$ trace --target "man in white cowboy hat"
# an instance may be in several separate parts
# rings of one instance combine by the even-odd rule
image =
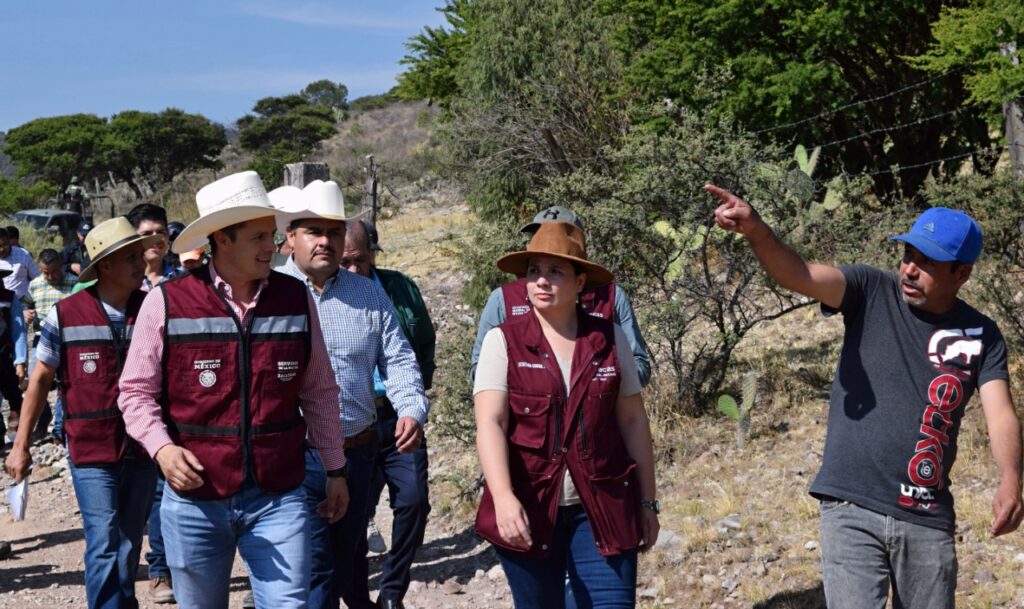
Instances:
[[[337,382],[341,389],[340,419],[346,436],[345,449],[349,467],[350,510],[335,527],[313,516],[314,553],[310,600],[310,608],[338,607],[338,593],[350,609],[373,608],[368,589],[368,567],[365,554],[357,555],[357,544],[365,541],[371,480],[381,444],[375,422],[374,369],[378,370],[387,395],[398,414],[395,442],[401,452],[413,452],[419,445],[429,406],[414,353],[403,335],[387,294],[372,280],[338,268],[345,244],[346,216],[341,189],[333,182],[314,181],[303,189],[303,209],[279,217],[279,230],[286,233],[294,253],[280,270],[303,281],[319,310]],[[306,489],[312,506],[319,491],[324,470],[315,453],[306,451]]]
[[[212,254],[209,264],[161,285],[150,292],[141,309],[127,363],[121,378],[121,406],[128,430],[155,459],[166,481],[161,507],[161,526],[176,599],[181,607],[227,607],[230,576],[236,547],[247,565],[257,605],[278,608],[307,606],[310,565],[309,521],[303,487],[305,445],[314,446],[327,471],[318,514],[329,521],[339,520],[348,505],[342,432],[337,415],[339,391],[329,361],[316,308],[300,281],[270,270],[276,214],[257,174],[250,171],[227,176],[201,189],[196,196],[200,217],[181,232],[172,249],[179,254],[210,243]]]
[[[97,279],[95,286],[59,301],[48,314],[42,326],[36,361],[27,391],[18,435],[6,463],[7,472],[17,480],[27,477],[32,460],[29,451],[30,431],[45,408],[47,394],[58,373],[62,381],[61,390],[65,412],[64,423],[73,485],[81,513],[86,541],[85,562],[86,595],[89,607],[136,607],[135,579],[144,528],[157,475],[153,462],[126,434],[121,412],[117,409],[118,379],[132,336],[132,328],[145,295],[139,289],[144,272],[143,250],[158,238],[140,236],[123,216],[104,222],[91,231],[85,242],[92,262],[80,275],[85,280]]]

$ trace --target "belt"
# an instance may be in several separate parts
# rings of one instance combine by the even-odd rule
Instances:
[[[379,409],[382,408],[386,408],[391,406],[390,400],[385,396],[384,396],[374,398],[374,403],[375,407]]]
[[[347,449],[362,446],[370,443],[378,439],[378,434],[375,425],[371,425],[358,434],[346,438],[344,444],[344,448]]]

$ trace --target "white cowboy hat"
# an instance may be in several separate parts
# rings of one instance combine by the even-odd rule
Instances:
[[[280,211],[285,212],[294,212],[303,209],[303,193],[302,189],[289,185],[285,185],[268,192],[268,196],[273,206]]]
[[[289,212],[277,217],[278,232],[285,233],[292,222],[296,220],[314,218],[343,221],[362,218],[365,213],[360,213],[353,216],[346,216],[343,194],[336,182],[315,180],[301,190],[301,199],[297,201],[290,200],[289,205],[298,205],[298,207],[291,207]]]
[[[273,206],[257,173],[253,171],[245,171],[227,176],[205,186],[196,193],[196,201],[200,217],[191,223],[179,234],[172,247],[173,252],[179,254],[190,251],[207,244],[209,235],[228,226],[260,218],[277,216],[280,212]]]
[[[164,238],[162,235],[151,235],[145,236],[139,235],[125,216],[119,216],[96,225],[85,238],[85,245],[89,255],[90,263],[79,275],[79,282],[88,282],[96,278],[97,265],[102,259],[127,246],[140,243],[145,249]]]

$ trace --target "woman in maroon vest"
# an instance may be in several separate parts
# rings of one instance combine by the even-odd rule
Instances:
[[[525,278],[533,313],[509,319],[486,335],[474,386],[478,453],[486,484],[476,523],[477,532],[496,546],[518,608],[563,608],[566,572],[578,607],[632,607],[635,603],[637,551],[652,547],[659,533],[652,442],[635,365],[625,336],[610,321],[587,315],[577,304],[579,292],[612,281],[611,273],[586,259],[584,234],[572,223],[543,223],[525,250],[500,258],[498,268]]]

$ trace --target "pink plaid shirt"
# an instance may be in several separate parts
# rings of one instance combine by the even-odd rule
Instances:
[[[163,290],[153,290],[145,299],[136,320],[129,350],[120,380],[119,406],[124,416],[127,432],[153,456],[164,446],[173,442],[163,421],[159,401],[162,391],[162,363],[165,307]],[[311,296],[307,293],[310,314],[312,345],[309,364],[304,374],[299,394],[308,428],[308,440],[316,447],[326,470],[338,469],[345,465],[342,430],[338,414],[340,390],[336,383],[324,341],[316,308]],[[261,282],[252,301],[246,305],[235,300],[230,286],[217,274],[211,261],[209,268],[214,287],[221,292],[243,324],[267,285],[267,279]]]

